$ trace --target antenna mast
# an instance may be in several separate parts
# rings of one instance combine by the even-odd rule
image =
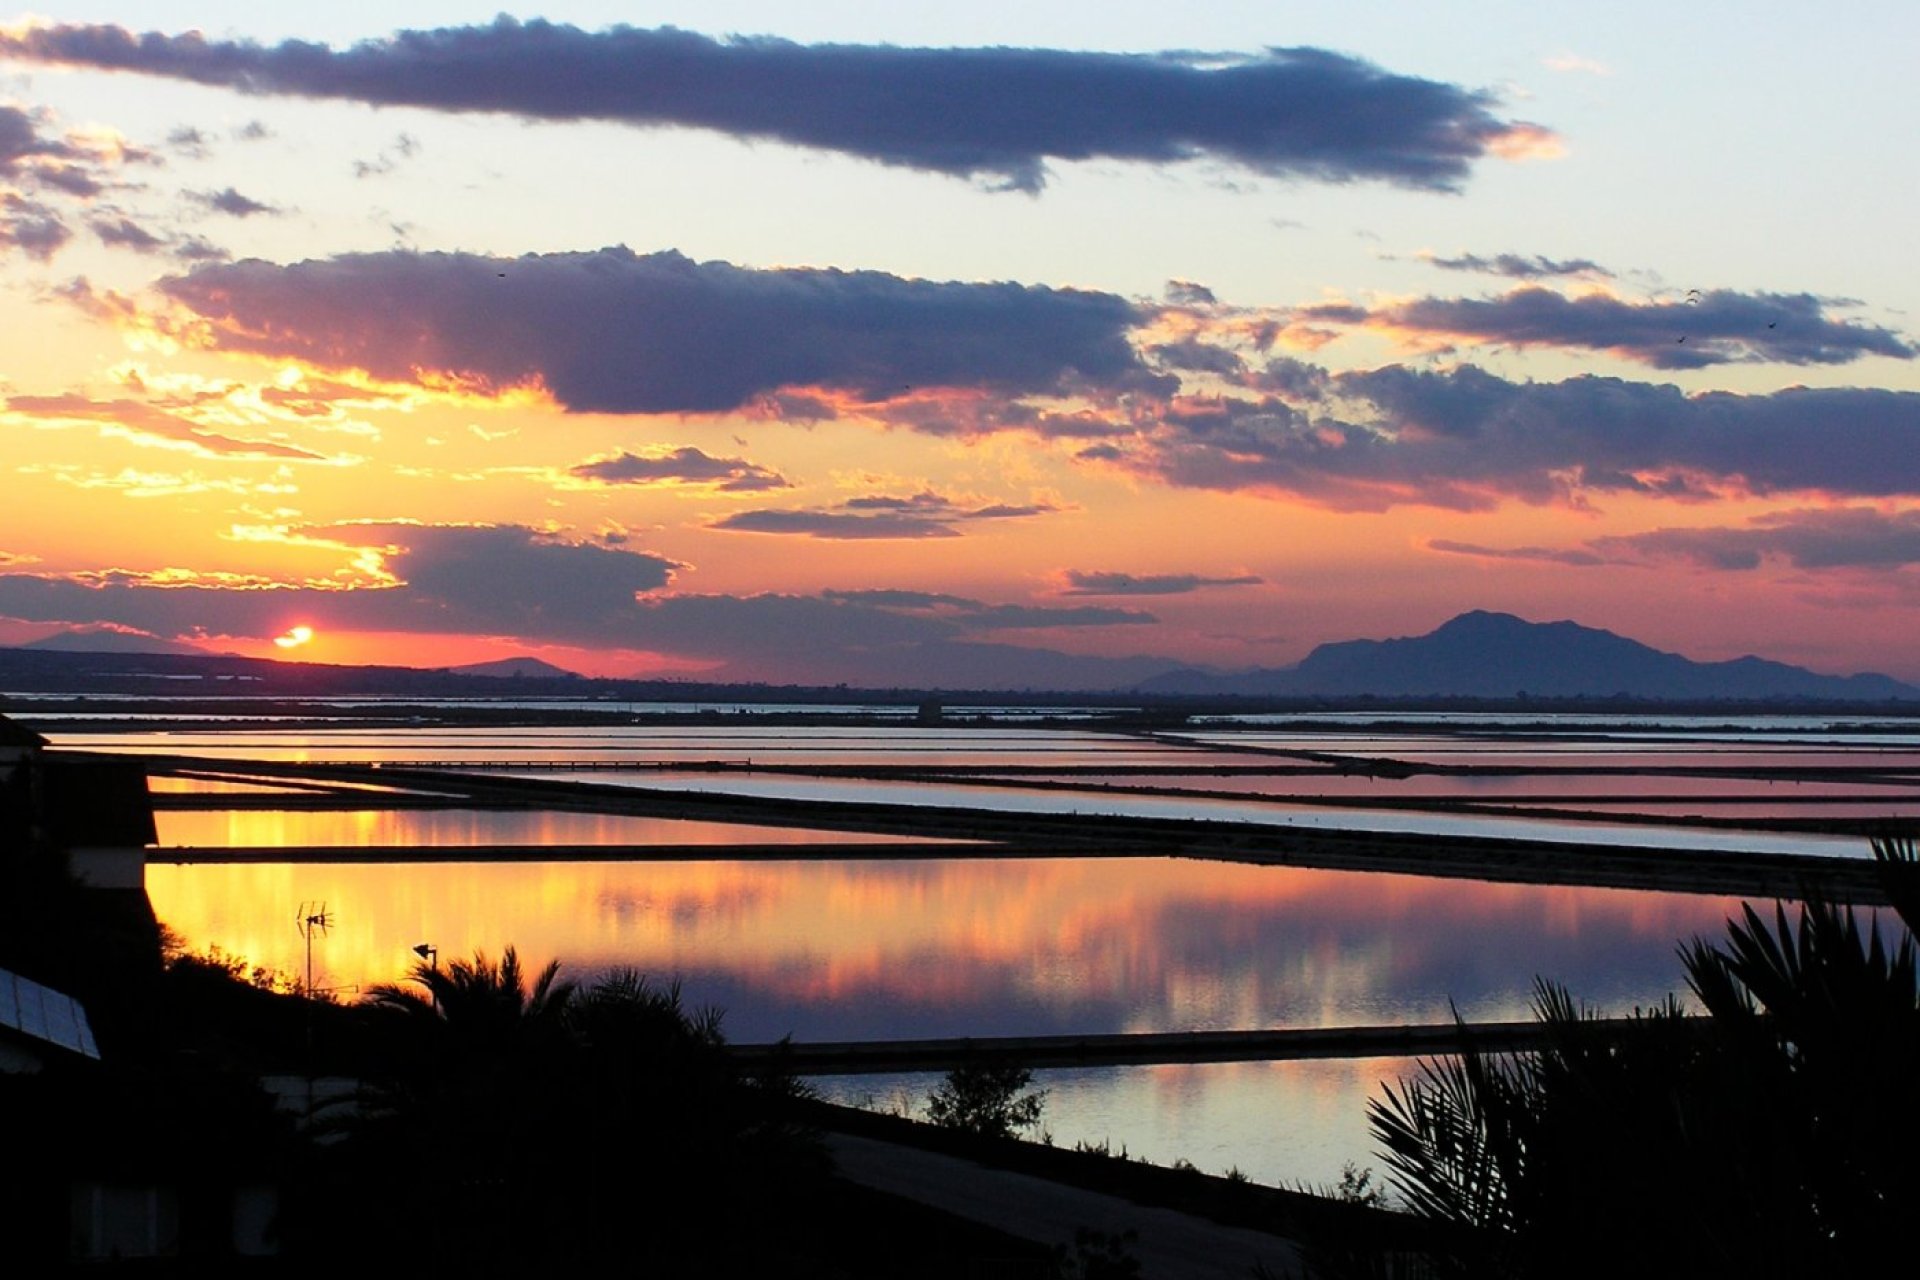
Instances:
[[[304,994],[310,999],[314,997],[313,974],[313,940],[316,933],[324,938],[333,924],[333,915],[328,910],[325,902],[306,901],[301,903],[296,913],[296,928],[303,938],[305,945],[305,979]]]

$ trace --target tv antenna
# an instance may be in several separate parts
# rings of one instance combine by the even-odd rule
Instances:
[[[300,904],[295,917],[296,928],[303,938],[305,945],[305,994],[310,998],[314,996],[313,975],[313,940],[315,935],[326,936],[332,926],[334,918],[324,901],[305,901]]]

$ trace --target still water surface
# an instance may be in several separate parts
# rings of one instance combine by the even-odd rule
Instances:
[[[581,812],[519,810],[403,809],[240,810],[163,810],[154,814],[159,846],[201,848],[319,846],[523,846],[531,848],[574,845],[637,846],[668,844],[724,845],[747,843],[787,844],[896,842],[896,837],[794,828]]]
[[[1557,980],[1602,1009],[1619,1013],[1684,989],[1675,947],[1695,934],[1716,937],[1739,904],[1723,898],[1573,887],[1512,885],[1168,859],[1044,859],[742,862],[725,859],[725,842],[819,839],[810,833],[578,813],[382,809],[372,796],[363,811],[162,811],[162,843],[205,845],[715,844],[712,861],[678,863],[531,862],[357,865],[151,866],[147,882],[158,915],[194,948],[213,946],[292,973],[305,964],[295,917],[302,903],[326,902],[336,926],[315,944],[316,980],[341,989],[401,978],[421,941],[452,957],[514,945],[534,967],[554,958],[579,977],[621,965],[681,983],[690,1004],[722,1006],[732,1040],[828,1040],[1343,1025],[1526,1017],[1535,974]],[[1561,829],[1582,840],[1620,827],[1602,822],[1550,824],[1495,815],[1319,810],[1286,804],[1293,785],[1342,794],[1520,801],[1552,794],[1649,813],[1701,796],[1761,799],[1780,792],[1857,805],[1878,787],[1898,806],[1920,759],[1914,740],[1894,731],[1874,745],[1699,740],[1546,743],[1503,732],[1475,742],[1438,733],[1290,732],[1268,724],[1259,738],[1222,729],[1185,744],[1101,734],[882,728],[359,730],[57,735],[62,746],[249,758],[435,760],[443,763],[586,759],[674,765],[671,775],[571,775],[575,780],[731,787],[846,798],[1221,816],[1266,813],[1288,821],[1458,823],[1475,834]],[[1345,1160],[1377,1164],[1365,1134],[1365,1100],[1411,1064],[1388,1060],[1135,1067],[1040,1074],[1049,1096],[1044,1123],[1057,1142],[1103,1141],[1162,1162],[1183,1157],[1217,1173],[1236,1166],[1264,1182],[1332,1182]],[[1295,765],[1248,747],[1361,761],[1379,757],[1596,771],[1533,779],[1223,779],[1193,772],[1217,764]],[[969,765],[1044,769],[1076,791],[686,772],[707,760],[916,768]],[[1180,770],[1172,788],[1247,790],[1243,800],[1099,794],[1106,768]],[[826,1081],[833,1095],[911,1107],[923,1101],[931,1076]],[[1855,777],[1776,785],[1730,774],[1780,764],[1866,766],[1893,784]],[[1713,780],[1600,771],[1678,764],[1728,771]],[[1864,842],[1778,836],[1791,847],[1862,857]],[[1699,833],[1675,827],[1676,840],[1710,836],[1730,848],[1770,847],[1760,833]]]
[[[1531,817],[1487,811],[1468,813],[1403,809],[1331,808],[1246,799],[1139,795],[1100,790],[1061,790],[935,782],[823,778],[776,774],[652,772],[595,774],[591,781],[604,786],[852,804],[947,808],[1060,815],[1082,814],[1176,820],[1211,820],[1299,828],[1477,838],[1502,838],[1567,844],[1854,858],[1871,857],[1868,841],[1859,837],[1809,833],[1736,830]],[[572,776],[529,769],[513,775],[531,779],[562,780]]]
[[[1346,1164],[1374,1168],[1376,1184],[1383,1169],[1368,1132],[1365,1110],[1384,1082],[1397,1082],[1417,1069],[1409,1059],[1379,1059],[1183,1064],[1034,1072],[1034,1086],[1046,1092],[1039,1132],[1058,1146],[1093,1145],[1165,1166],[1183,1159],[1216,1176],[1236,1169],[1258,1182],[1283,1186],[1331,1187]],[[941,1081],[937,1073],[820,1078],[811,1083],[831,1100],[892,1113],[924,1116],[927,1096]]]
[[[316,982],[344,988],[401,978],[417,942],[433,942],[447,958],[514,945],[534,967],[556,958],[576,976],[631,965],[662,981],[679,980],[690,1004],[722,1006],[732,1040],[832,1040],[1346,1025],[1527,1016],[1534,974],[1561,980],[1594,1004],[1619,1012],[1682,989],[1675,944],[1695,934],[1718,935],[1735,901],[1624,890],[1509,885],[1168,859],[774,862],[151,866],[147,882],[158,915],[197,949],[211,945],[296,974],[305,961],[294,918],[301,903],[326,902],[336,925],[315,947]],[[1219,1173],[1236,1166],[1262,1181],[1332,1181],[1345,1160],[1372,1160],[1363,1111],[1378,1082],[1410,1068],[1403,1063],[1194,1064],[1045,1073],[1047,1126],[1058,1142],[1104,1141],[1163,1162],[1182,1157]],[[859,1078],[825,1083],[835,1097],[923,1100],[931,1078]]]
[[[1677,941],[1718,929],[1737,904],[1724,898],[1565,886],[1513,885],[1171,859],[1093,858],[783,862],[153,865],[147,879],[157,914],[196,946],[213,945],[292,972],[302,964],[302,941],[292,922],[299,903],[326,900],[337,921],[315,958],[330,986],[397,979],[417,942],[431,941],[448,957],[515,944],[526,959],[587,972],[625,965],[683,980],[694,1001],[725,1006],[732,1038],[832,1040],[1343,1025],[1449,1019],[1452,1006],[1474,1020],[1525,1016],[1535,973],[1561,980],[1594,1001],[1618,1008],[1659,998],[1678,984]]]
[[[805,764],[863,764],[902,767],[977,764],[1042,764],[1069,767],[1105,764],[1171,764],[1231,761],[1232,754],[1200,745],[1164,744],[1132,737],[1073,731],[831,727],[664,728],[640,725],[483,728],[364,728],[108,733],[65,731],[48,734],[58,747],[86,750],[185,755],[224,760],[429,762],[447,764],[511,761],[598,761],[643,765],[711,761]],[[1258,764],[1267,758],[1248,755],[1244,762]]]

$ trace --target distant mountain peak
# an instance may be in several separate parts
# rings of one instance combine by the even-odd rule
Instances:
[[[37,651],[126,654],[205,655],[207,651],[197,646],[167,639],[145,632],[114,627],[93,626],[68,628],[15,647]]]
[[[1505,613],[1476,609],[1455,616],[1425,635],[1382,640],[1361,639],[1320,645],[1293,668],[1217,677],[1182,671],[1142,687],[1146,691],[1262,696],[1356,696],[1512,699],[1523,695],[1553,698],[1632,698],[1658,701],[1790,699],[1848,701],[1920,700],[1920,690],[1881,675],[1831,676],[1752,656],[1721,662],[1697,662],[1601,629],[1566,620],[1538,623]]]
[[[1452,629],[1466,629],[1493,626],[1532,626],[1549,624],[1536,624],[1509,613],[1476,609],[1461,613],[1443,623],[1435,629],[1435,633]]]
[[[550,679],[579,678],[579,674],[531,656],[515,656],[507,658],[446,668],[450,674],[502,678],[537,678]]]
[[[1448,619],[1422,638],[1467,634],[1536,634],[1546,631],[1557,631],[1568,634],[1579,633],[1615,636],[1612,632],[1563,619],[1547,622],[1535,622],[1510,613],[1486,610],[1470,610]]]

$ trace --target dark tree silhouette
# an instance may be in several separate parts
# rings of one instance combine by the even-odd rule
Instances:
[[[411,976],[417,989],[383,987],[371,992],[363,1010],[382,1053],[352,1114],[343,1118],[332,1183],[354,1197],[357,1230],[316,1232],[315,1247],[354,1255],[372,1247],[398,1256],[485,1268],[534,1264],[596,1267],[613,1260],[672,1268],[698,1257],[713,1266],[776,1241],[785,1202],[779,1189],[825,1171],[822,1149],[786,1117],[792,1082],[746,1079],[728,1058],[717,1012],[686,1012],[677,986],[657,987],[635,972],[617,971],[584,988],[562,980],[553,964],[529,977],[510,948],[496,965],[482,954],[439,970],[417,965]],[[769,1229],[751,1236],[727,1230],[747,1203]]]
[[[1425,1064],[1419,1077],[1385,1093],[1369,1110],[1395,1189],[1413,1212],[1454,1228],[1457,1245],[1436,1261],[1444,1273],[1479,1276],[1671,1274],[1767,1276],[1860,1274],[1906,1252],[1911,1207],[1920,1193],[1920,1093],[1920,993],[1912,928],[1920,916],[1920,861],[1912,841],[1878,841],[1873,848],[1898,919],[1892,923],[1817,901],[1764,918],[1749,906],[1719,944],[1696,939],[1681,948],[1688,981],[1706,1016],[1685,1016],[1675,1001],[1638,1015],[1623,1033],[1598,1025],[1557,986],[1539,984],[1535,1010],[1550,1039],[1540,1052],[1498,1056],[1474,1052]]]
[[[966,1063],[951,1070],[928,1098],[928,1117],[935,1125],[993,1137],[1014,1137],[1038,1123],[1044,1103],[1045,1090],[1030,1090],[1032,1071],[1024,1066],[1008,1063]]]

